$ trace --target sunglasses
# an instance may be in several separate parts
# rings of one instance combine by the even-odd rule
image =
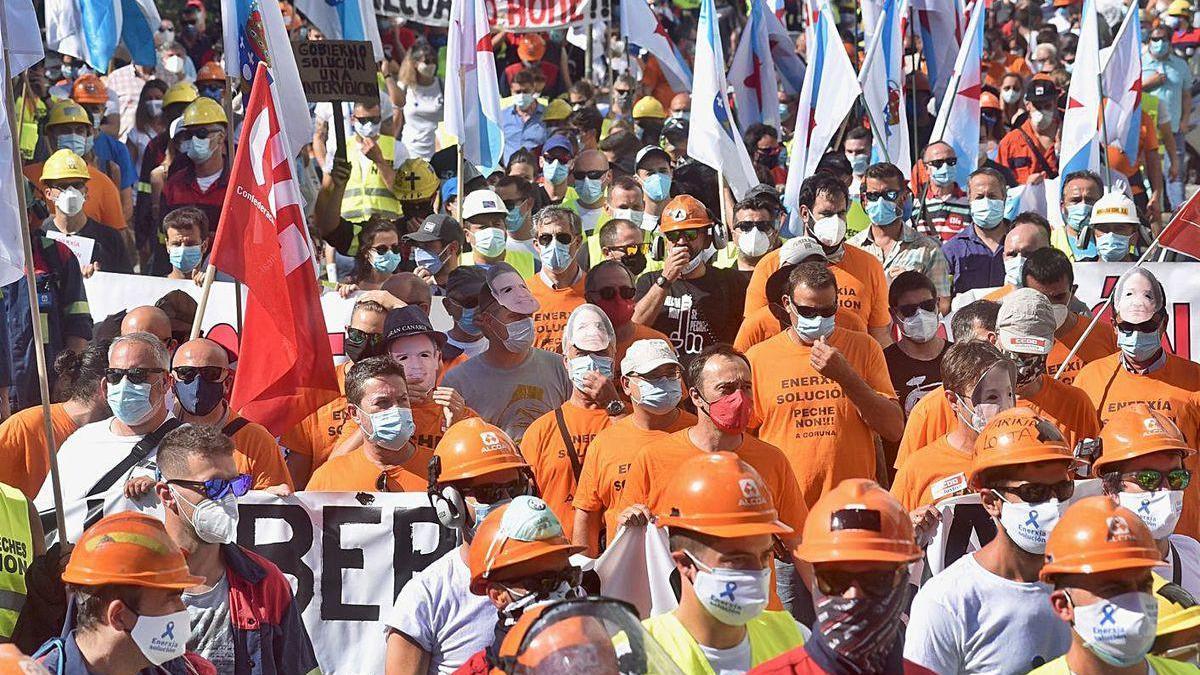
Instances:
[[[944,159],[939,159],[929,160],[926,164],[931,167],[936,168],[940,168],[944,165],[952,167],[957,166],[957,158],[946,158]]]
[[[818,587],[822,593],[828,596],[841,596],[852,586],[856,585],[869,595],[876,598],[886,598],[895,588],[898,580],[902,575],[904,568],[900,567],[893,570],[867,571],[852,571],[829,569],[818,570],[815,575]]]
[[[549,595],[558,589],[564,582],[571,586],[579,586],[583,575],[579,568],[572,567],[567,570],[514,581],[512,585],[529,591],[535,595]]]
[[[619,253],[625,256],[634,256],[640,254],[644,254],[647,250],[647,244],[633,244],[635,245],[617,246],[613,246],[603,247],[603,252],[607,254],[612,254]]]
[[[922,309],[931,312],[936,311],[937,307],[937,303],[936,299],[930,299],[919,303],[899,305],[894,308],[897,314],[904,318],[912,317],[918,310]]]
[[[189,140],[193,138],[208,139],[209,137],[221,132],[223,130],[210,128],[199,128],[201,129],[188,130],[184,131],[179,134],[179,138],[183,141]]]
[[[181,366],[173,368],[172,372],[176,379],[185,383],[191,383],[199,376],[204,380],[210,382],[220,382],[226,377],[227,369],[219,366]]]
[[[740,221],[734,225],[734,228],[743,232],[749,232],[754,229],[764,233],[770,233],[773,229],[774,224],[770,221]]]
[[[1156,332],[1160,325],[1160,319],[1156,316],[1146,321],[1138,323],[1131,323],[1123,321],[1118,321],[1117,326],[1120,331],[1127,332]]]
[[[789,299],[789,302],[794,310],[799,316],[809,319],[817,317],[827,318],[832,317],[836,314],[837,309],[836,305],[822,308],[809,306],[796,305],[795,302]]]
[[[614,299],[619,295],[623,299],[629,300],[635,297],[636,291],[634,287],[630,286],[607,286],[595,290],[602,300],[610,301]]]
[[[606,172],[605,170],[594,170],[592,171],[575,171],[571,173],[576,180],[593,179],[602,179]]]
[[[523,199],[516,200],[504,200],[503,202],[506,209],[510,211],[518,207],[526,201]]]
[[[143,384],[149,381],[149,375],[157,373],[164,373],[167,371],[162,368],[146,368],[136,367],[127,369],[117,368],[106,368],[105,373],[106,380],[109,384],[116,385],[124,378],[128,378],[129,382],[136,384]]]
[[[390,246],[380,244],[369,249],[379,255],[384,255],[390,252],[398,254],[402,252],[403,248],[402,244],[398,243]]]
[[[543,155],[543,159],[548,163],[555,160],[561,164],[566,164],[570,162],[571,156],[564,152],[555,151],[551,153]]]
[[[198,481],[174,479],[165,481],[169,484],[179,485],[202,493],[209,499],[214,501],[219,500],[231,493],[236,497],[242,497],[248,492],[252,485],[253,480],[250,474],[241,473],[231,479],[215,478],[204,481]]]
[[[890,190],[876,191],[861,191],[861,198],[863,202],[871,202],[880,199],[885,199],[889,201],[895,201],[901,193],[901,191],[897,189],[888,189]]]
[[[366,344],[370,343],[377,344],[382,341],[383,335],[379,333],[371,333],[352,327],[345,328],[345,341],[355,344]]]
[[[370,123],[377,124],[381,123],[381,117],[368,117],[364,118],[355,116],[355,120],[362,124],[366,124]]]
[[[664,236],[672,243],[677,245],[682,239],[691,242],[696,241],[702,233],[702,229],[687,229],[685,230],[678,230],[665,233]]]
[[[993,491],[1004,491],[1015,495],[1023,502],[1030,504],[1040,504],[1048,501],[1053,498],[1061,502],[1071,499],[1074,493],[1075,486],[1073,480],[1066,480],[1052,484],[1034,483],[1025,483],[1018,485],[999,485],[992,487]]]
[[[501,484],[488,484],[470,487],[465,489],[466,494],[473,497],[480,503],[491,504],[516,497],[529,494],[529,484],[522,479]]]
[[[564,245],[570,245],[574,240],[574,235],[564,232],[560,232],[555,234],[543,234],[538,236],[537,239],[538,243],[542,246],[549,246],[554,240]]]
[[[1190,470],[1181,468],[1165,472],[1153,469],[1148,469],[1123,473],[1115,475],[1121,480],[1134,483],[1144,490],[1149,491],[1156,491],[1165,485],[1167,489],[1175,491],[1184,490],[1188,487],[1192,474]]]
[[[86,182],[81,181],[77,182],[61,182],[49,187],[61,191],[73,188],[82,191],[86,186]]]

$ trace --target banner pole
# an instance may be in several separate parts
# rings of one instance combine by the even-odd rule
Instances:
[[[205,314],[213,282],[217,271],[214,265],[209,264],[206,269],[200,298],[198,302],[197,311],[191,328],[190,339],[197,339],[200,335],[203,318]]]
[[[32,237],[29,226],[22,167],[23,163],[20,151],[20,129],[15,112],[16,99],[12,86],[11,61],[6,13],[0,8],[0,41],[4,46],[2,54],[4,65],[4,88],[6,100],[5,113],[12,137],[12,157],[19,222],[25,260],[24,268],[31,322],[33,345],[39,381],[39,390],[54,500],[55,522],[59,541],[65,541],[66,531],[59,467],[57,460],[57,444],[51,419],[51,408],[48,375],[34,264]]]
[[[226,159],[227,165],[233,161],[235,152],[234,141],[234,119],[232,105],[232,92],[230,80],[226,79],[222,102],[228,122],[226,134]],[[234,283],[236,330],[240,341],[243,325],[243,312],[241,294],[241,282],[235,279]],[[341,121],[340,108],[334,105],[335,123],[339,132],[339,152],[344,153],[345,143],[343,125]],[[206,270],[205,277],[205,285],[202,295],[202,299],[206,305],[209,291],[216,272],[215,268],[210,264]],[[192,329],[192,339],[198,338],[203,311],[202,305],[198,310]]]

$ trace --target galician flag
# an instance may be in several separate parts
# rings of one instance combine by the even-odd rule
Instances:
[[[500,125],[501,109],[496,66],[484,0],[452,0],[445,71],[444,116],[447,133],[457,137],[465,160],[483,169],[497,168],[502,161],[504,141]]]

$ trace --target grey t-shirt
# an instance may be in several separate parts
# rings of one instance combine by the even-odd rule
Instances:
[[[514,441],[519,443],[527,427],[540,416],[560,406],[570,395],[572,386],[561,355],[534,348],[522,363],[512,368],[499,368],[486,361],[486,353],[472,357],[449,371],[441,384],[456,389],[463,397],[467,405],[474,410],[484,419],[502,428]]]
[[[183,593],[182,598],[189,614],[191,627],[191,636],[188,642],[188,650],[199,654],[213,663],[219,673],[233,673],[235,666],[235,650],[229,604],[229,586],[227,576],[223,574],[221,578],[211,590],[197,594]]]

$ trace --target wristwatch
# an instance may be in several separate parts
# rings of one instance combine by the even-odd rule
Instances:
[[[670,284],[671,282],[666,279],[664,275],[660,274],[660,276],[655,279],[654,284],[660,288],[666,289]]]
[[[604,407],[609,416],[614,416],[619,415],[625,412],[625,404],[619,400],[612,400]]]

